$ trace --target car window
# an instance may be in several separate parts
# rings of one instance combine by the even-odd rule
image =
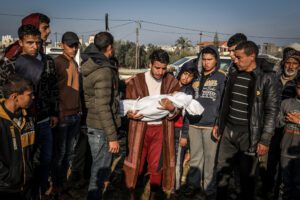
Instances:
[[[187,58],[185,57],[173,63],[173,65],[180,65],[190,59]]]

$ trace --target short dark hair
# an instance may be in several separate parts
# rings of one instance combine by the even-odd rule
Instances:
[[[256,54],[254,55],[257,57],[259,50],[258,51],[258,46],[252,41],[243,41],[245,42],[241,42],[240,45],[239,43],[235,50],[241,50],[243,49],[246,55],[249,56],[252,54]]]
[[[1,89],[2,89],[3,95],[5,99],[7,99],[9,98],[11,94],[15,93],[19,94],[23,94],[26,90],[32,90],[33,88],[33,83],[29,80],[24,78],[19,75],[15,74],[11,74],[13,75],[10,75],[4,84]]]
[[[113,44],[114,43],[114,39],[112,35],[108,32],[100,32],[96,34],[94,39],[94,43],[95,45],[100,51],[105,52],[108,46]]]
[[[204,48],[201,52],[202,57],[204,53],[205,54],[209,54],[213,55],[216,60],[218,60],[218,56],[216,52],[211,48]]]
[[[19,27],[18,31],[18,35],[19,39],[23,39],[24,37],[24,36],[28,35],[39,36],[41,35],[40,31],[34,26],[30,24],[26,24],[28,25],[23,25]]]
[[[149,59],[153,65],[154,61],[156,61],[166,64],[170,63],[169,62],[169,56],[167,52],[161,49],[156,49],[158,50],[154,50],[149,57]]]
[[[45,23],[49,24],[50,22],[50,18],[47,16],[41,13],[38,14],[40,15],[39,22],[41,23]]]
[[[237,45],[242,42],[247,41],[247,39],[246,35],[245,35],[242,33],[237,33],[235,34],[228,39],[227,46],[229,47],[233,47],[231,46]]]
[[[179,72],[177,76],[177,78],[179,81],[181,76],[184,72],[188,72],[192,74],[193,74],[194,78],[193,79],[194,81],[197,77],[198,78],[199,73],[197,68],[197,64],[193,61],[195,60],[192,60],[186,63],[182,66],[180,71]]]

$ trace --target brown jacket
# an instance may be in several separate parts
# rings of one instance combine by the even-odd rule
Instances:
[[[135,187],[139,173],[140,162],[141,156],[144,137],[147,125],[147,123],[139,120],[134,120],[130,119],[129,123],[128,140],[128,155],[124,163],[124,167],[126,186],[130,189],[136,188]],[[178,115],[175,115],[171,118],[163,118],[163,132],[164,136],[163,147],[163,187],[164,191],[172,191],[175,181],[175,158],[174,135],[174,123],[173,119]],[[137,76],[131,80],[127,86],[126,91],[126,99],[135,99],[144,97],[149,95],[147,86],[145,80],[145,73],[135,75]],[[172,93],[179,90],[179,85],[176,79],[168,74],[162,79],[161,94],[167,94]]]
[[[59,109],[60,113],[59,116],[62,121],[63,117],[73,115],[78,113],[81,112],[80,93],[80,84],[79,77],[78,66],[76,62],[69,59],[64,55],[59,55],[55,60],[55,64],[57,73],[57,77],[59,92]]]

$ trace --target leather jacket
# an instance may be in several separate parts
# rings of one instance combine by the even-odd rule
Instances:
[[[250,144],[248,152],[251,153],[256,153],[257,144],[260,143],[269,146],[270,141],[274,133],[276,117],[279,109],[280,96],[278,90],[278,80],[273,70],[269,68],[265,68],[258,66],[255,70],[251,72],[254,80],[249,89],[249,122]],[[231,94],[231,90],[237,76],[238,72],[236,68],[233,65],[231,70],[230,70],[226,84],[219,118],[217,119],[216,124],[219,128],[219,133],[222,134],[226,125],[226,118],[228,114],[229,110],[229,103]]]

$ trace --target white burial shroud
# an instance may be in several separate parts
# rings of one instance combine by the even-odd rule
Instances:
[[[161,99],[166,98],[173,102],[174,106],[178,108],[178,109],[182,109],[183,116],[187,111],[191,115],[195,116],[196,115],[200,115],[203,113],[204,109],[199,102],[193,99],[192,95],[188,95],[182,92],[176,92],[175,94],[169,95],[162,95],[148,96],[140,99],[132,100],[124,100],[120,101],[120,106],[119,113],[121,116],[125,116],[129,110],[135,111],[137,110],[139,114],[143,115],[142,121],[153,121],[161,119],[168,115],[170,111],[158,109],[161,105],[159,103]]]

